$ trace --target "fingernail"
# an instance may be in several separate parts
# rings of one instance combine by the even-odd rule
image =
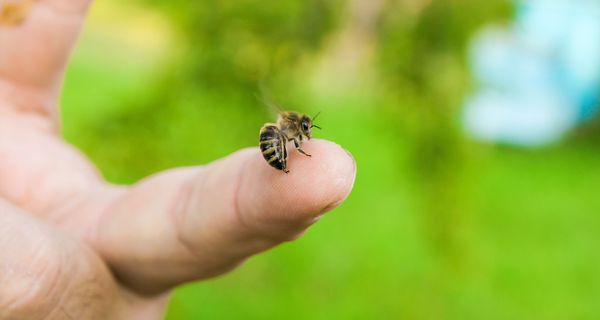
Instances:
[[[342,149],[352,160],[354,167],[355,173],[356,171],[356,160],[351,152],[346,149],[342,147]]]
[[[350,153],[347,149],[343,148],[343,149],[346,153],[352,159],[353,167],[354,170],[352,179],[350,191],[351,190],[353,189],[356,177],[357,169],[357,164],[355,159],[351,152]]]

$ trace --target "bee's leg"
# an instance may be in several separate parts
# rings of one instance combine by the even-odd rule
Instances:
[[[312,155],[305,152],[305,151],[300,148],[296,149],[302,154],[306,156],[311,157]]]
[[[282,134],[280,134],[280,143],[282,147],[283,156],[282,160],[283,162],[283,166],[282,171],[287,174],[289,173],[289,170],[287,168],[287,160],[288,156],[286,144],[286,139],[284,135]]]
[[[302,154],[306,156],[311,157],[311,155],[306,153],[300,146],[300,141],[295,138],[292,139],[297,150]]]

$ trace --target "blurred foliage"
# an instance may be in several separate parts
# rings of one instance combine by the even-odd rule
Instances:
[[[235,93],[246,87],[255,90],[257,83],[270,76],[287,73],[305,53],[318,49],[323,37],[331,28],[334,22],[334,10],[340,2],[320,0],[275,2],[267,5],[263,2],[250,0],[234,2],[213,0],[200,2],[176,1],[161,5],[166,6],[188,46],[188,53],[180,66],[179,75],[186,84],[207,89],[225,90],[231,87]]]
[[[600,253],[595,249],[600,240],[600,198],[595,194],[600,184],[599,150],[585,130],[568,145],[533,151],[475,144],[463,136],[458,122],[459,108],[470,83],[464,59],[469,37],[482,24],[509,20],[512,8],[507,1],[301,0],[267,3],[256,0],[226,1],[171,1],[141,0],[126,3],[110,0],[95,3],[87,26],[69,69],[63,99],[64,136],[87,153],[113,183],[130,183],[165,168],[209,162],[243,147],[256,145],[259,127],[274,117],[256,96],[263,85],[286,107],[311,114],[321,109],[319,136],[338,142],[353,153],[359,167],[354,192],[343,206],[320,221],[305,237],[250,260],[245,266],[222,278],[185,286],[175,293],[167,315],[169,319],[521,319],[594,319],[600,317]]]

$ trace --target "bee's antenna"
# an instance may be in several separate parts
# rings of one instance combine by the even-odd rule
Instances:
[[[320,111],[318,112],[317,113],[314,117],[313,115],[312,119],[313,121],[320,115],[321,111]]]
[[[314,127],[321,130],[322,128],[319,126],[313,124],[311,127]]]

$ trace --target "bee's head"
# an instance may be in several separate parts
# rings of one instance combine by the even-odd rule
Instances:
[[[312,119],[308,116],[304,115],[301,120],[301,130],[303,135],[304,135],[310,140],[312,136],[311,135],[311,129],[314,127],[320,129],[322,129],[318,126],[313,124],[313,120],[320,114],[318,112]]]

